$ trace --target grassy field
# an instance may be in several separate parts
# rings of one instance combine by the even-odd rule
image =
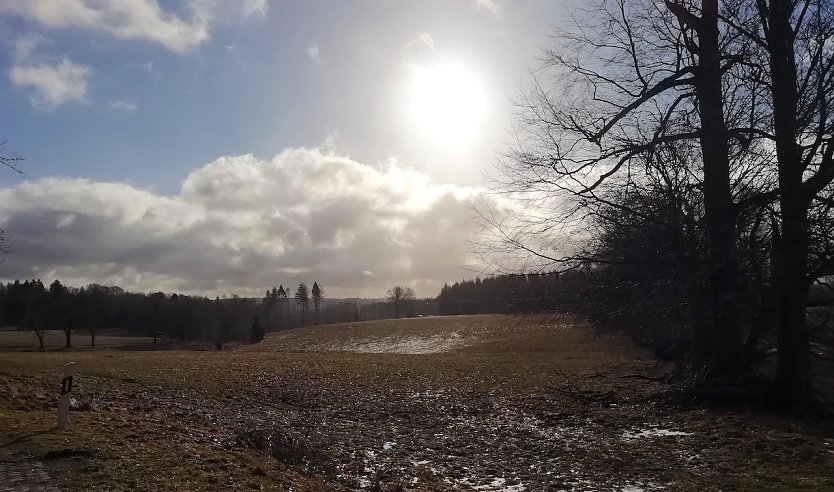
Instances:
[[[0,446],[41,459],[57,485],[68,490],[397,490],[537,491],[542,490],[834,490],[834,441],[811,426],[770,416],[669,407],[652,398],[663,386],[649,379],[670,370],[622,338],[596,335],[567,316],[459,316],[344,324],[270,334],[263,343],[218,352],[189,350],[139,351],[117,343],[97,350],[30,352],[13,350],[1,336],[0,369]],[[61,365],[71,360],[77,363],[78,376],[70,428],[64,432],[53,429]],[[147,348],[147,339],[130,342]]]
[[[71,341],[73,350],[95,349],[144,348],[153,348],[153,337],[126,337],[103,333],[96,336],[96,347],[91,347],[91,337],[86,332],[72,335]],[[0,352],[7,351],[39,351],[39,344],[36,335],[30,331],[22,331],[11,328],[2,328],[0,332]],[[65,345],[65,336],[63,331],[57,330],[46,330],[44,338],[44,350],[51,350],[63,349]],[[168,343],[167,339],[159,339],[160,347]]]

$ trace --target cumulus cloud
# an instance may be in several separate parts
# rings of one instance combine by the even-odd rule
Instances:
[[[266,161],[250,155],[223,157],[190,173],[177,196],[163,196],[125,184],[63,178],[48,178],[0,189],[0,221],[9,235],[13,251],[0,266],[0,277],[7,279],[40,277],[46,281],[56,277],[74,286],[97,281],[142,291],[160,289],[213,295],[233,292],[256,295],[273,284],[293,285],[301,281],[322,283],[330,296],[380,296],[394,284],[414,285],[420,295],[434,295],[443,282],[461,276],[461,267],[470,263],[466,239],[475,226],[467,203],[477,190],[437,184],[418,172],[394,165],[372,166],[316,149],[289,149]]]
[[[321,64],[321,60],[319,46],[314,42],[310,45],[309,45],[306,51],[309,58],[317,64]]]
[[[93,71],[90,67],[72,62],[68,57],[64,57],[61,61],[54,64],[46,63],[35,63],[24,65],[13,66],[9,73],[10,81],[17,86],[31,88],[34,92],[30,100],[33,106],[40,109],[51,110],[63,104],[82,102],[86,100],[87,80]]]
[[[184,53],[194,49],[210,38],[209,25],[217,16],[217,12],[233,8],[245,16],[266,13],[266,0],[193,0],[189,1],[190,15],[184,16],[163,10],[157,0],[127,0],[115,1],[85,0],[4,0],[0,5],[0,13],[6,12],[30,19],[48,28],[78,28],[105,33],[120,39],[149,41],[157,43],[175,52]]]

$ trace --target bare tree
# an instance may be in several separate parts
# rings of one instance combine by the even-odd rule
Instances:
[[[771,317],[778,318],[779,380],[789,400],[800,403],[811,395],[810,350],[804,314],[809,284],[834,273],[834,217],[830,213],[834,207],[834,112],[830,110],[834,84],[834,4],[824,0],[665,0],[663,4],[652,1],[600,0],[577,18],[576,29],[558,35],[560,48],[548,51],[531,89],[520,98],[516,147],[501,163],[502,178],[497,181],[497,191],[528,213],[504,218],[492,207],[481,211],[482,218],[502,245],[498,251],[538,258],[540,268],[556,265],[563,270],[601,262],[600,249],[576,247],[551,239],[567,231],[581,244],[601,237],[592,227],[606,216],[641,220],[648,226],[657,220],[626,197],[655,197],[646,184],[670,177],[655,165],[668,157],[664,148],[690,155],[689,163],[675,171],[684,173],[698,195],[673,202],[686,206],[677,214],[694,234],[676,234],[705,268],[704,322],[695,337],[706,342],[700,349],[705,379],[718,384],[731,384],[747,366]],[[700,293],[692,291],[686,302],[695,305]],[[703,230],[703,251],[699,245],[698,232]]]
[[[18,164],[23,160],[19,155],[5,152],[6,144],[8,142],[4,141],[0,142],[0,165],[7,167],[22,177],[23,173]],[[10,251],[6,239],[5,231],[0,228],[0,260],[3,254],[4,255]]]
[[[734,9],[728,9],[723,19],[729,30],[748,39],[764,59],[761,69],[767,71],[762,83],[767,89],[762,106],[768,110],[759,131],[776,149],[778,177],[778,201],[775,205],[776,219],[773,226],[774,257],[772,274],[778,308],[778,336],[779,350],[778,377],[782,390],[793,403],[802,403],[811,397],[811,353],[806,320],[807,290],[814,281],[834,273],[834,258],[831,254],[831,226],[832,182],[834,178],[834,110],[830,107],[834,99],[834,4],[827,0],[758,0],[754,3],[736,2]]]
[[[589,7],[574,29],[557,36],[560,48],[546,51],[543,66],[536,74],[532,88],[524,93],[519,102],[516,148],[501,162],[502,177],[497,180],[497,190],[535,213],[508,225],[489,212],[482,214],[506,245],[540,259],[544,265],[572,268],[595,259],[572,251],[560,254],[545,237],[567,230],[583,242],[594,234],[588,227],[594,217],[594,204],[613,207],[639,218],[642,211],[612,199],[620,190],[644,183],[654,164],[671,145],[694,156],[687,171],[701,189],[706,250],[703,260],[707,270],[707,320],[698,336],[709,342],[700,355],[703,377],[719,385],[734,384],[742,370],[742,326],[739,309],[739,264],[736,226],[742,198],[751,202],[771,176],[761,170],[763,158],[750,121],[757,121],[755,100],[760,87],[746,75],[744,58],[729,53],[748,49],[744,36],[728,34],[720,29],[717,0],[694,2],[602,0]]]
[[[395,286],[387,292],[387,301],[393,304],[396,318],[400,318],[401,309],[416,298],[414,292],[410,287]]]
[[[23,160],[23,158],[13,153],[6,153],[6,147],[7,141],[3,140],[0,144],[0,165],[7,167],[22,177],[23,173],[18,164]]]

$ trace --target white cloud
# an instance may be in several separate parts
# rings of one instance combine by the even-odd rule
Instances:
[[[176,53],[189,52],[210,38],[210,23],[218,18],[226,17],[230,10],[245,16],[266,13],[266,0],[189,0],[188,5],[191,12],[187,17],[163,10],[157,0],[126,0],[112,1],[90,0],[3,0],[0,4],[0,13],[10,13],[30,19],[48,28],[77,28],[106,33],[120,39],[149,41],[157,43]]]
[[[435,46],[435,41],[429,33],[420,33],[417,37],[408,42],[404,47],[402,51],[402,56],[408,56],[410,51],[414,50],[418,51],[427,50],[433,50]]]
[[[71,285],[99,282],[142,291],[159,289],[213,295],[233,292],[256,295],[273,284],[318,281],[331,296],[380,296],[394,284],[412,284],[420,295],[435,295],[442,283],[462,275],[460,268],[470,262],[467,239],[475,226],[467,203],[477,190],[433,183],[426,175],[394,165],[372,167],[319,149],[289,149],[266,161],[250,155],[223,157],[190,173],[177,196],[165,197],[125,184],[63,178],[48,178],[0,189],[0,221],[10,236],[13,252],[2,265],[0,276],[7,279],[39,277],[47,281],[57,277]]]
[[[309,45],[306,51],[309,58],[317,64],[321,64],[321,60],[319,46],[314,42],[310,45]]]
[[[75,63],[65,57],[57,64],[37,63],[13,66],[8,74],[12,83],[17,86],[30,88],[35,92],[30,99],[31,104],[38,109],[51,110],[63,104],[82,102],[86,100],[87,80],[93,71],[90,67]]]
[[[20,36],[14,41],[12,50],[13,58],[18,61],[31,59],[35,54],[36,51],[41,45],[48,44],[48,40],[37,34],[27,34],[29,35]]]
[[[130,113],[136,111],[139,107],[134,103],[126,101],[116,100],[118,101],[113,101],[110,105],[112,109],[124,111]]]
[[[266,14],[267,8],[267,0],[244,0],[242,3],[242,11],[245,16],[261,15],[262,16]]]
[[[500,3],[496,0],[475,0],[476,6],[480,9],[486,10],[494,16],[498,17],[500,13]]]

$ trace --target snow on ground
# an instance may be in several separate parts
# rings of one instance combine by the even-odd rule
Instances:
[[[344,341],[333,341],[321,348],[326,351],[333,351],[363,353],[423,354],[430,354],[446,352],[468,345],[468,341],[456,331],[446,334],[420,336],[416,335],[400,336],[392,336],[381,338],[351,338]]]
[[[646,438],[661,437],[670,437],[691,436],[692,433],[668,429],[655,426],[651,426],[643,429],[636,429],[624,432],[622,436],[624,440],[630,440]]]

